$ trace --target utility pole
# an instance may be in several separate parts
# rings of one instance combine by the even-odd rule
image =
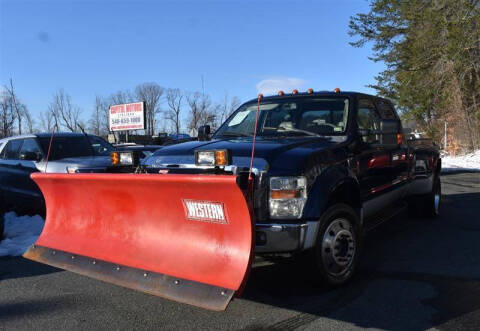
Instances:
[[[444,151],[446,151],[447,147],[447,121],[445,121],[444,124]]]

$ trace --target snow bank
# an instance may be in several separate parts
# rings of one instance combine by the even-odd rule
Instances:
[[[43,228],[44,222],[43,218],[37,215],[35,216],[17,216],[15,212],[9,212],[4,215],[5,224],[4,239],[0,243],[0,256],[18,256],[23,254],[29,246],[33,244],[40,234]]]
[[[477,150],[476,152],[460,156],[446,156],[442,157],[442,171],[468,170],[473,171],[480,171],[480,150]]]

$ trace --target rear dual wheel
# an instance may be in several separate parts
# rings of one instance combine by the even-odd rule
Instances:
[[[347,282],[353,275],[359,259],[361,244],[361,233],[359,227],[359,221],[357,213],[349,206],[345,204],[335,204],[329,208],[324,214],[321,220],[314,252],[314,261],[318,272],[322,279],[332,285],[340,285]]]

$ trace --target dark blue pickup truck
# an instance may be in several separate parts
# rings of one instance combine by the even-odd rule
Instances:
[[[241,174],[249,171],[257,110],[259,106],[253,173],[255,177],[254,206],[256,217],[256,254],[271,257],[304,253],[312,258],[319,272],[328,283],[337,284],[347,281],[352,275],[357,263],[364,232],[394,215],[410,201],[409,207],[428,216],[435,217],[439,211],[441,188],[439,175],[441,166],[438,149],[431,143],[411,143],[404,137],[401,122],[390,101],[379,97],[353,92],[315,92],[283,94],[263,98],[258,106],[256,99],[241,105],[210,138],[208,126],[199,129],[199,140],[162,148],[144,160],[142,170],[151,173],[228,173]]]

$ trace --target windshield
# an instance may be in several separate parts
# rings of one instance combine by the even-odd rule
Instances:
[[[347,125],[349,103],[347,98],[334,97],[336,98],[322,98],[314,99],[310,98],[265,102],[260,105],[259,122],[257,129],[257,135],[262,136],[282,136],[286,135],[299,136],[315,136],[340,134],[344,133]],[[222,137],[231,136],[235,137],[248,136],[252,136],[254,131],[256,111],[257,107],[257,103],[250,103],[242,106],[217,130],[214,137]]]

